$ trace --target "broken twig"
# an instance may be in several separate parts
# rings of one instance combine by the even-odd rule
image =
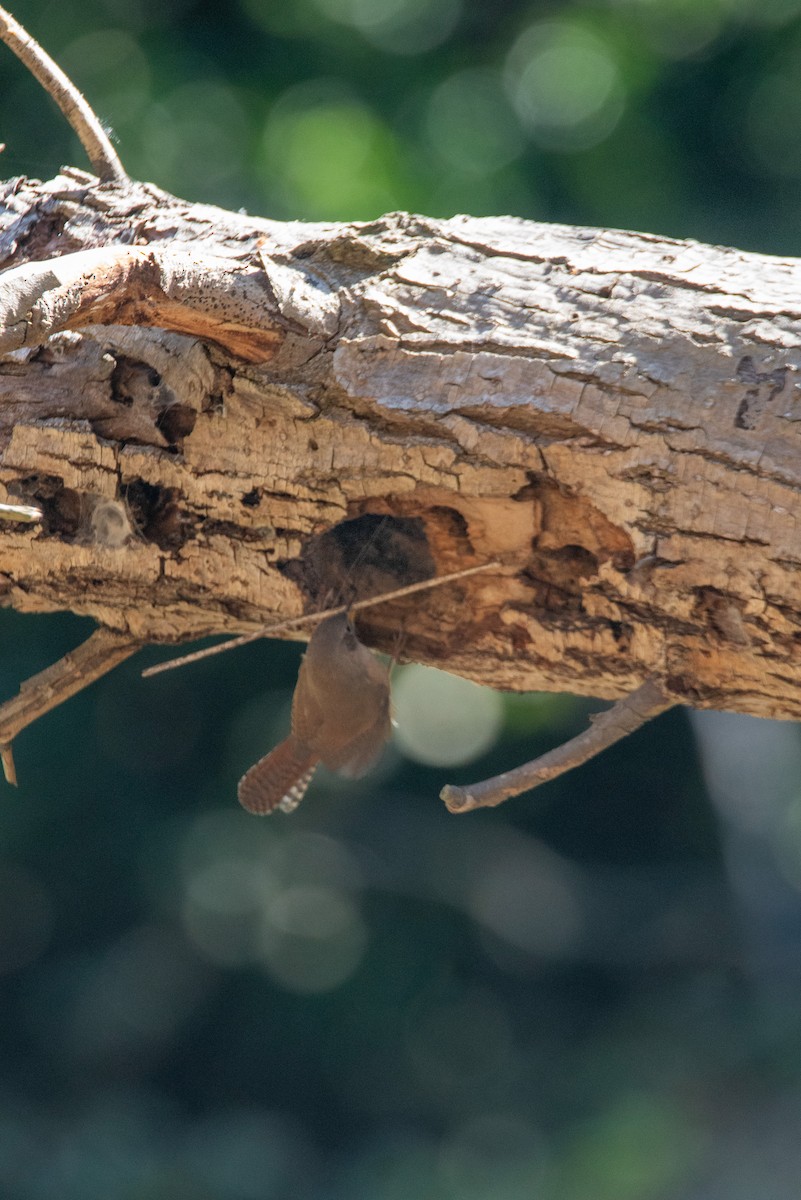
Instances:
[[[35,523],[41,520],[43,516],[42,510],[33,506],[29,506],[0,503],[0,519],[12,522]]]
[[[459,813],[482,807],[494,807],[511,797],[530,790],[582,764],[603,750],[632,733],[648,721],[677,704],[676,699],[666,693],[656,679],[649,679],[636,690],[606,710],[592,716],[589,728],[564,744],[513,770],[466,787],[446,785],[440,795],[450,812]]]
[[[7,782],[17,784],[11,746],[16,735],[39,717],[105,674],[140,648],[140,643],[109,629],[101,627],[75,649],[47,668],[21,684],[19,694],[0,706],[0,757]]]
[[[0,37],[31,72],[58,106],[83,145],[93,169],[102,182],[127,183],[128,177],[105,130],[87,101],[65,74],[43,49],[11,15],[8,11],[0,6]]]
[[[315,625],[328,617],[359,611],[392,600],[426,590],[500,566],[498,561],[486,563],[408,585],[368,599],[286,619],[267,626],[251,634],[243,635],[217,645],[185,655],[145,669],[142,673],[142,677],[150,677],[168,670],[174,669],[247,644],[276,633],[308,625]]]

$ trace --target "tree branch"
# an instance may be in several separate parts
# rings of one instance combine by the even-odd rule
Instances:
[[[58,106],[83,145],[94,171],[102,182],[127,183],[128,177],[103,127],[83,95],[44,50],[11,15],[8,11],[0,6],[0,37],[31,72]]]
[[[10,776],[13,732],[147,642],[178,642],[213,634],[253,634],[330,606],[332,596],[355,601],[395,592],[361,619],[367,644],[390,652],[403,626],[407,656],[502,689],[568,691],[617,699],[643,678],[669,681],[644,685],[577,739],[526,767],[470,789],[445,789],[454,810],[494,803],[574,765],[674,702],[780,717],[801,717],[801,422],[799,414],[801,262],[620,231],[579,229],[500,218],[433,220],[401,213],[350,225],[280,223],[193,205],[129,180],[86,102],[3,8],[0,34],[44,84],[75,127],[101,178],[127,184],[98,193],[96,180],[71,168],[49,184],[16,179],[0,190],[0,311],[0,486],[16,503],[0,517],[0,602],[28,612],[68,609],[95,617],[102,630],[0,709],[0,748]],[[407,586],[461,572],[467,563],[504,564],[412,599]],[[42,514],[25,525],[24,509]]]
[[[340,598],[360,602],[490,561],[503,568],[372,606],[363,614],[360,632],[369,646],[391,652],[402,627],[406,657],[512,691],[567,691],[618,700],[644,678],[664,678],[670,701],[789,718],[801,716],[801,567],[797,531],[801,510],[801,422],[796,417],[801,351],[795,338],[801,263],[627,233],[462,217],[444,223],[398,213],[360,226],[277,223],[187,204],[144,184],[93,195],[94,180],[72,170],[48,185],[15,180],[0,201],[0,337],[0,485],[4,496],[43,513],[36,525],[0,520],[0,601],[25,612],[72,608],[138,644],[285,629]],[[574,744],[485,786],[489,804],[565,769],[627,731],[632,699]],[[669,705],[646,691],[636,722]],[[460,811],[475,805],[476,789],[445,793]],[[66,228],[76,253],[60,255]],[[112,538],[100,515],[117,516]]]
[[[140,644],[107,628],[100,628],[79,646],[52,665],[21,684],[19,695],[0,705],[0,757],[7,782],[17,784],[12,751],[12,743],[17,734],[45,713],[77,693],[140,649]]]
[[[280,314],[275,311],[272,283],[261,269],[247,270],[213,254],[162,246],[149,248],[114,245],[65,255],[43,262],[9,269],[0,276],[0,354],[37,346],[63,330],[79,330],[91,325],[126,325],[161,328],[214,341],[239,358],[252,362],[265,362],[273,358],[285,335],[280,328]],[[335,315],[322,297],[314,310],[310,335],[317,317],[317,334],[323,336],[334,328]],[[299,290],[303,282],[299,276],[294,286]]]
[[[519,768],[466,787],[446,785],[440,794],[450,813],[461,813],[484,807],[493,807],[516,795],[531,790],[584,763],[611,745],[629,735],[661,713],[676,705],[676,700],[665,692],[656,680],[651,679],[607,710],[591,716],[589,728],[572,739]]]
[[[71,173],[45,185],[16,180],[0,202],[0,328],[8,355],[0,364],[0,486],[12,500],[44,511],[38,526],[0,522],[0,597],[20,610],[71,608],[145,642],[181,642],[211,635],[247,634],[330,604],[331,580],[307,554],[314,538],[328,531],[346,561],[363,522],[387,521],[380,554],[371,553],[356,600],[476,563],[500,560],[504,567],[417,600],[375,607],[362,624],[368,644],[390,651],[403,620],[408,655],[502,689],[568,691],[616,700],[649,676],[670,676],[672,693],[686,703],[785,718],[801,716],[801,559],[796,538],[801,506],[801,422],[795,419],[801,351],[794,340],[801,263],[628,233],[461,217],[443,223],[398,213],[364,225],[314,225],[265,221],[182,202],[146,185],[93,197],[91,177]],[[101,537],[93,513],[122,504],[132,533],[114,547]],[[66,227],[77,252],[60,257]],[[131,244],[144,228],[148,245]]]
[[[146,678],[202,660],[277,634],[289,630],[317,624],[331,616],[353,613],[463,579],[484,571],[498,569],[501,563],[492,562],[466,568],[441,576],[411,584],[379,595],[277,622],[265,627],[257,632],[232,639],[222,644],[206,648],[153,666],[142,671],[142,677]]]

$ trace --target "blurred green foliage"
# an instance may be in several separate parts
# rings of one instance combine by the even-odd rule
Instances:
[[[294,818],[256,822],[235,805],[236,778],[285,730],[299,647],[272,642],[146,682],[138,671],[160,655],[148,651],[27,731],[16,744],[21,790],[4,790],[0,821],[0,1192],[11,1200],[270,1200],[282,1197],[369,1200],[781,1200],[798,1195],[801,1079],[798,735],[793,727],[712,717],[696,726],[707,789],[686,715],[672,713],[583,769],[499,810],[453,818],[436,798],[441,784],[480,778],[538,753],[582,727],[589,705],[562,697],[509,697],[501,704],[454,694],[425,711],[489,722],[496,732],[477,760],[467,746],[443,769],[410,727],[376,773],[356,785],[320,779]],[[394,207],[445,216],[458,211],[638,228],[777,253],[797,253],[801,206],[801,0],[505,0],[241,0],[223,5],[182,0],[19,0],[13,10],[77,82],[115,132],[127,170],[186,197],[281,218],[369,218]],[[85,158],[38,85],[3,51],[0,94],[5,171],[46,177]],[[88,624],[68,615],[36,618],[0,613],[0,684],[3,695],[87,636]],[[429,694],[424,675],[402,679],[413,712]]]
[[[780,253],[796,251],[801,179],[801,0],[607,0],[494,5],[478,0],[247,0],[225,5],[177,0],[21,0],[14,9],[82,88],[116,135],[128,171],[187,197],[283,218],[367,219],[394,207],[438,215],[509,212],[525,217],[638,228]],[[34,81],[7,59],[1,79],[7,170],[51,175],[62,162],[81,162],[82,153]]]

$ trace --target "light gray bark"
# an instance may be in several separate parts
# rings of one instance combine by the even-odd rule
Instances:
[[[536,224],[510,218],[431,220],[396,213],[362,225],[283,224],[186,204],[145,185],[117,186],[71,170],[47,184],[12,180],[0,196],[0,500],[44,507],[42,527],[0,523],[0,602],[28,612],[68,608],[138,641],[174,641],[243,630],[323,604],[345,575],[363,591],[399,587],[427,567],[441,573],[496,559],[500,569],[371,611],[361,624],[365,639],[390,651],[402,624],[408,655],[502,688],[562,690],[617,698],[652,676],[681,702],[788,718],[801,716],[801,590],[799,586],[801,263],[640,234]],[[367,513],[389,518],[353,578],[345,552],[308,554],[310,537]]]

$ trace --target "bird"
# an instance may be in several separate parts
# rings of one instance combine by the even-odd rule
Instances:
[[[360,641],[346,612],[323,619],[314,630],[304,654],[293,696],[290,735],[246,772],[238,784],[238,801],[251,814],[266,815],[278,810],[292,813],[302,799],[319,763],[347,778],[359,779],[377,762],[391,733],[390,670]]]

